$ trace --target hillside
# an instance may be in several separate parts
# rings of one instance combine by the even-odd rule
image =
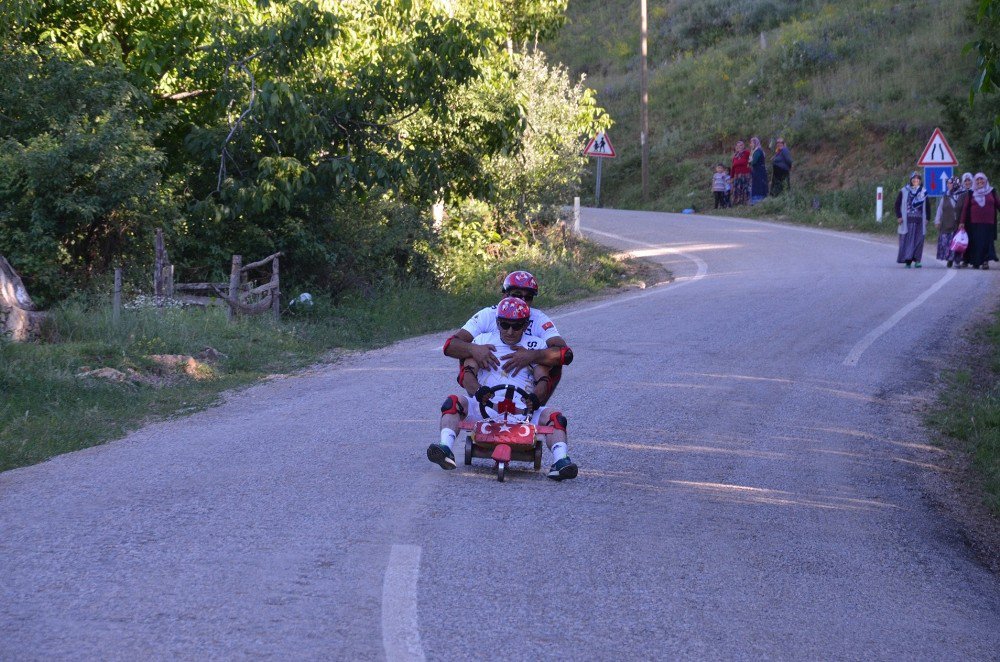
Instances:
[[[649,1],[650,208],[668,210],[711,205],[708,185],[712,163],[729,161],[734,140],[759,135],[767,147],[779,134],[786,139],[795,159],[793,182],[797,195],[784,206],[818,198],[823,207],[870,215],[874,185],[894,190],[903,183],[935,125],[944,128],[964,170],[976,167],[975,136],[959,135],[974,63],[961,49],[974,36],[968,3],[845,0],[841,2],[770,0]],[[601,201],[608,206],[640,207],[638,4],[635,0],[570,0],[567,24],[546,50],[575,74],[583,74],[617,124],[609,131],[620,157],[605,163]],[[952,98],[955,111],[949,120],[942,97]]]

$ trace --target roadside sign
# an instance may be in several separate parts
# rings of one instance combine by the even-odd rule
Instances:
[[[918,163],[919,166],[953,166],[958,165],[958,161],[939,128],[935,128],[933,134],[925,147]]]
[[[595,137],[588,143],[584,151],[584,156],[604,158],[616,158],[616,153],[606,133],[602,131],[597,133]]]
[[[924,184],[928,192],[927,195],[931,197],[941,197],[945,195],[946,191],[947,182],[953,175],[953,166],[931,166],[924,168]]]

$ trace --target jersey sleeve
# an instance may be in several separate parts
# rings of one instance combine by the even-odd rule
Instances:
[[[537,331],[536,335],[544,341],[560,335],[555,325],[547,315],[537,310],[532,310],[532,322],[534,327]]]
[[[463,325],[462,329],[471,334],[474,338],[478,336],[492,331],[492,325],[490,324],[491,308],[484,308],[478,312]]]

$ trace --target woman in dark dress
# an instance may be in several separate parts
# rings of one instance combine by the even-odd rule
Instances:
[[[750,203],[755,204],[763,200],[768,194],[768,180],[766,164],[766,156],[760,141],[759,137],[753,136],[750,141],[751,149],[751,157],[750,161],[751,173],[751,178]]]
[[[922,184],[922,176],[913,171],[910,178],[910,183],[902,188],[897,196],[895,203],[895,210],[899,227],[897,231],[899,235],[899,247],[897,262],[903,264],[908,268],[915,267],[920,269],[925,236],[928,211],[927,191]]]
[[[751,153],[745,147],[745,143],[741,140],[736,142],[730,172],[732,191],[731,206],[747,204],[750,196],[750,178],[751,173],[749,165]]]
[[[965,260],[975,268],[989,269],[989,262],[998,260],[995,247],[995,241],[997,237],[997,214],[1000,207],[1000,198],[990,185],[985,173],[977,173],[974,177],[974,181],[971,193],[966,195],[960,219],[969,235],[969,245],[965,254]]]
[[[934,223],[938,230],[938,236],[936,256],[938,260],[946,261],[946,266],[950,268],[956,262],[961,262],[962,255],[954,253],[951,249],[951,244],[959,227],[959,216],[962,212],[961,197],[962,184],[959,178],[953,177],[947,181],[947,192],[940,200],[935,217]]]

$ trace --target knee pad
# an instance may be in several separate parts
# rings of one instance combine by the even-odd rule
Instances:
[[[457,377],[457,381],[459,386],[464,388],[463,380],[466,373],[475,375],[477,371],[471,365],[460,364],[459,372]]]
[[[551,413],[548,420],[548,424],[554,428],[561,431],[566,432],[568,419],[560,413],[562,412],[556,411]]]
[[[457,395],[449,395],[440,408],[443,415],[458,414],[463,417],[465,416],[465,412]]]

